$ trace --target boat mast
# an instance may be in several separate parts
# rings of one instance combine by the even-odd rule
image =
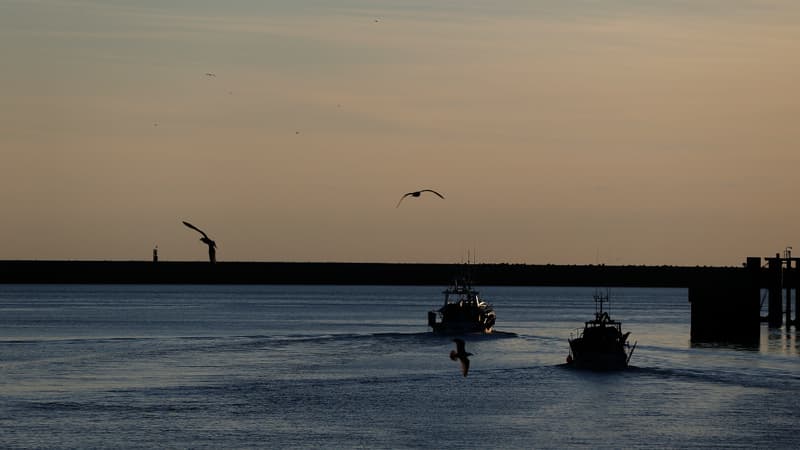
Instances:
[[[600,291],[596,291],[594,298],[596,305],[596,318],[599,319],[603,316],[604,311],[603,310],[603,305],[606,301],[610,303],[609,299],[610,297],[608,291],[604,296]]]

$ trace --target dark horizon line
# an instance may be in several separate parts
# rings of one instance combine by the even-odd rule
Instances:
[[[636,266],[528,264],[516,263],[373,263],[344,262],[218,262],[213,264],[207,261],[128,261],[0,260],[0,283],[131,284],[275,284],[386,285],[447,285],[455,278],[467,276],[477,285],[538,286],[650,287],[685,287],[724,283],[745,271],[743,267]]]
[[[624,264],[614,263],[540,263],[518,262],[450,262],[400,261],[346,261],[324,260],[317,261],[311,260],[217,260],[214,264],[342,264],[393,265],[442,265],[477,266],[481,265],[490,266],[494,265],[507,266],[547,266],[570,267],[640,267],[663,268],[718,268],[725,269],[742,267],[743,263],[739,265],[679,264],[651,263],[628,263]],[[207,259],[177,260],[160,259],[156,262],[149,259],[24,259],[14,258],[12,259],[0,259],[0,264],[7,263],[116,263],[179,264],[209,264]]]

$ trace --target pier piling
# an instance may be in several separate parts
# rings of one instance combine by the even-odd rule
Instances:
[[[793,258],[788,250],[782,258],[779,253],[774,257],[767,258],[766,286],[768,293],[768,312],[767,321],[770,328],[777,328],[783,326],[789,327],[797,324],[798,297],[797,293],[799,275],[798,264],[800,258]],[[793,309],[795,312],[793,319],[792,315]],[[793,308],[793,297],[795,302]]]
[[[768,271],[767,279],[768,303],[768,314],[767,318],[769,327],[775,328],[780,327],[783,323],[782,311],[783,309],[782,288],[783,284],[783,260],[778,253],[774,258],[766,258]]]

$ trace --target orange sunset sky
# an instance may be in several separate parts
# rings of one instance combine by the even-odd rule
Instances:
[[[219,1],[5,0],[0,3],[0,205],[0,259],[148,260],[156,244],[162,260],[205,260],[207,248],[180,221],[192,221],[217,241],[219,261],[460,262],[469,251],[484,263],[739,265],[746,256],[768,256],[796,243],[800,253],[800,88],[800,2],[793,0],[498,0],[494,1],[366,0]],[[403,192],[432,187],[447,197],[408,198],[395,207]]]

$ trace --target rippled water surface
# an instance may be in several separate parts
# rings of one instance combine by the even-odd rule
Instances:
[[[800,359],[795,331],[763,329],[760,347],[692,346],[689,341],[689,306],[685,289],[612,289],[611,313],[638,342],[630,371],[619,373],[579,372],[564,367],[570,333],[594,314],[593,289],[481,287],[483,296],[494,304],[498,314],[497,335],[465,338],[473,362],[467,379],[447,356],[453,345],[449,338],[430,335],[426,326],[426,313],[441,303],[441,287],[344,286],[39,286],[1,285],[0,294],[0,447],[82,448],[93,447],[193,448],[312,447],[426,448],[703,447],[800,447]]]

